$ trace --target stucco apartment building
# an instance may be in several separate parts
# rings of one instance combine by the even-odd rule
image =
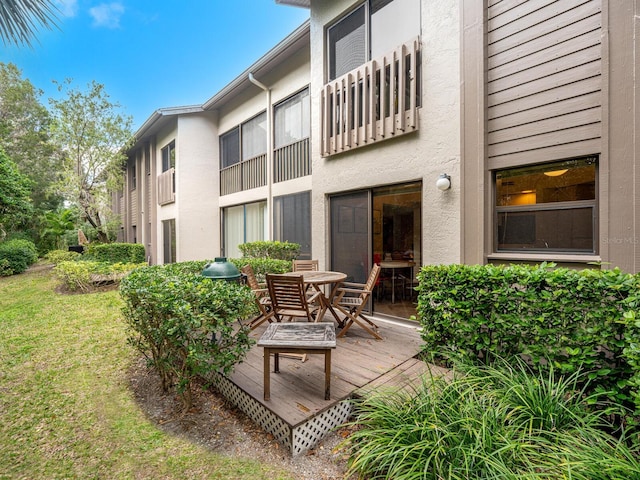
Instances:
[[[238,243],[263,239],[295,241],[303,245],[303,257],[319,259],[322,268],[347,272],[355,281],[363,281],[372,263],[390,260],[416,266],[386,273],[398,279],[393,303],[383,294],[378,305],[382,313],[407,317],[402,307],[406,292],[396,292],[397,285],[409,287],[420,265],[451,263],[475,264],[550,261],[574,267],[618,267],[627,272],[640,272],[639,231],[638,115],[640,104],[636,95],[640,4],[634,0],[344,0],[340,1],[280,0],[283,4],[310,9],[310,19],[202,105],[157,110],[138,131],[128,164],[126,188],[114,200],[123,219],[122,240],[144,243],[151,263],[239,256]]]

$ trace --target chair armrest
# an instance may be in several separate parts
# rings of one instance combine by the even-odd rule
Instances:
[[[347,282],[342,282],[339,288],[341,288],[344,286],[353,287],[357,287],[364,288],[365,285],[367,285],[363,283]]]
[[[373,293],[369,290],[361,289],[343,288],[338,289],[339,293],[340,292],[361,294],[366,293]]]

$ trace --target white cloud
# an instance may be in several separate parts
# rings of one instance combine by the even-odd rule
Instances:
[[[62,16],[67,17],[75,17],[78,9],[77,0],[56,0],[55,4],[59,10]]]
[[[120,3],[114,3],[102,4],[90,9],[89,12],[93,19],[94,20],[93,25],[99,27],[104,27],[114,29],[120,28],[120,19],[125,10],[124,6]]]

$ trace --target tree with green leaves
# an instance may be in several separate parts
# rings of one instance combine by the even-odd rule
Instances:
[[[64,242],[64,236],[70,231],[76,229],[77,219],[77,212],[73,209],[61,209],[57,211],[46,212],[44,215],[44,220],[46,227],[43,233],[44,235],[53,237],[54,243],[56,249],[61,249],[65,247]]]
[[[7,231],[15,230],[31,216],[33,209],[29,195],[29,180],[21,174],[13,161],[8,157],[4,151],[0,147],[0,239],[4,237]]]
[[[39,26],[49,28],[55,26],[57,8],[54,0],[0,0],[0,37],[5,45],[11,44],[31,46],[31,39],[35,37],[36,30]]]
[[[57,209],[62,203],[62,198],[51,190],[51,185],[56,181],[60,165],[60,156],[50,140],[49,131],[51,118],[49,112],[39,101],[42,91],[35,88],[28,79],[23,79],[21,71],[13,63],[5,64],[0,62],[0,145],[11,159],[16,163],[21,173],[30,179],[32,188],[31,195],[36,211],[44,212]]]
[[[50,99],[52,117],[51,133],[54,143],[61,149],[63,158],[60,179],[57,183],[57,190],[72,204],[78,207],[82,220],[87,221],[95,230],[99,242],[109,242],[109,223],[120,220],[111,212],[109,192],[121,188],[123,177],[122,173],[126,160],[125,152],[133,137],[131,117],[119,113],[120,105],[111,101],[102,84],[92,81],[84,91],[73,87],[70,80],[58,84],[58,90],[65,95],[62,100]]]

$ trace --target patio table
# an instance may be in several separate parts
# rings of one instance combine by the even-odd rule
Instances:
[[[324,397],[326,401],[330,399],[331,350],[336,348],[335,327],[330,323],[289,322],[291,323],[274,323],[270,324],[259,340],[257,345],[264,348],[264,401],[270,400],[270,355],[274,353],[274,372],[279,373],[279,353],[312,354],[325,354],[325,388]]]
[[[392,293],[392,304],[395,303],[395,287],[396,273],[396,269],[404,269],[411,268],[411,273],[409,278],[413,279],[413,270],[415,266],[415,262],[411,261],[397,261],[394,260],[390,261],[383,261],[379,263],[380,267],[383,269],[391,269]]]
[[[344,326],[342,321],[333,308],[331,304],[331,299],[336,287],[348,277],[345,273],[333,271],[297,271],[285,273],[285,275],[296,276],[302,276],[305,284],[313,287],[319,294],[318,298],[320,305],[320,310],[316,317],[316,321],[321,321],[328,309],[340,327]],[[325,295],[322,285],[335,284],[329,296]]]

